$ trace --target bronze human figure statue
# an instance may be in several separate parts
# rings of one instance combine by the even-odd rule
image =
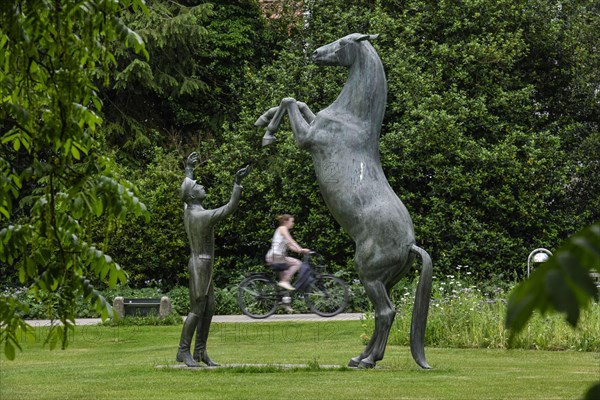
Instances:
[[[250,170],[248,166],[237,171],[231,197],[228,203],[220,208],[209,210],[203,208],[202,202],[206,195],[204,187],[193,179],[193,171],[197,161],[197,156],[195,152],[188,156],[185,169],[186,175],[181,186],[181,196],[184,203],[184,224],[190,245],[191,253],[188,266],[189,272],[189,279],[190,311],[184,323],[176,359],[190,367],[196,367],[200,361],[211,367],[219,365],[208,356],[206,346],[211,323],[215,308],[212,279],[214,251],[214,228],[217,223],[234,212],[238,205],[242,191],[241,180],[249,174]],[[195,331],[196,337],[193,356],[189,350]]]
[[[357,273],[375,310],[375,327],[372,337],[363,352],[350,360],[349,366],[372,368],[383,358],[386,344],[395,315],[395,310],[389,296],[390,289],[410,270],[417,254],[423,262],[414,305],[411,328],[411,352],[417,364],[423,368],[430,368],[424,355],[424,337],[431,291],[432,265],[429,254],[416,245],[412,221],[406,208],[390,186],[381,166],[378,141],[386,104],[387,91],[384,71],[380,58],[369,41],[378,36],[354,33],[318,49],[311,55],[317,64],[349,67],[349,77],[337,99],[329,106],[315,116],[306,104],[291,98],[284,98],[278,107],[271,108],[256,121],[255,125],[268,127],[262,141],[264,146],[274,142],[274,136],[285,113],[289,116],[291,128],[298,146],[310,152],[322,195],[331,213],[356,244],[354,263]]]

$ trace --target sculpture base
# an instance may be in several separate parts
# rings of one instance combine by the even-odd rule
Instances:
[[[224,364],[217,366],[207,366],[203,364],[196,367],[189,367],[182,363],[183,364],[178,364],[156,365],[155,368],[160,369],[166,368],[175,369],[204,370],[208,369],[227,368],[272,368],[285,370],[290,369],[312,369],[313,367],[307,364],[233,364]],[[347,368],[340,365],[318,365],[318,369],[338,369]]]

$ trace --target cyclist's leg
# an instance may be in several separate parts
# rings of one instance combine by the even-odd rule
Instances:
[[[285,261],[288,265],[288,268],[280,273],[280,281],[282,282],[286,282],[289,284],[294,274],[299,270],[301,265],[301,261],[298,259],[291,257],[285,257]]]

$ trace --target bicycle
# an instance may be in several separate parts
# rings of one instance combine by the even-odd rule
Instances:
[[[334,316],[345,310],[348,304],[348,285],[339,277],[329,274],[323,273],[324,265],[315,265],[313,259],[323,258],[320,254],[313,252],[304,255],[303,263],[311,269],[305,275],[308,281],[300,284],[296,281],[297,289],[292,292],[277,286],[277,275],[280,270],[287,268],[287,264],[274,264],[270,266],[272,272],[255,272],[248,275],[240,284],[238,288],[237,303],[244,315],[257,319],[263,319],[272,315],[280,308],[288,308],[291,303],[291,293],[303,297],[311,312],[324,317]],[[298,274],[302,273],[302,267]]]

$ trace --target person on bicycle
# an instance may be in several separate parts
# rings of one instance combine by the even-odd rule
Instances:
[[[286,264],[287,268],[280,272],[278,286],[288,290],[296,290],[290,283],[291,279],[301,266],[301,261],[293,257],[287,256],[287,250],[289,249],[301,254],[310,253],[309,249],[303,248],[292,238],[290,231],[294,225],[294,216],[287,214],[276,216],[280,226],[276,229],[272,239],[272,244],[266,256],[266,261],[268,265],[272,266],[276,264]]]

